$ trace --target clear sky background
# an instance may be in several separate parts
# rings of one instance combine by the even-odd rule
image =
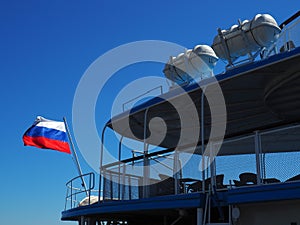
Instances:
[[[1,77],[0,86],[1,117],[0,183],[0,206],[1,224],[14,225],[58,225],[66,223],[60,221],[61,212],[64,208],[65,182],[77,174],[70,155],[23,146],[22,135],[30,126],[38,114],[50,119],[59,120],[66,116],[72,129],[72,103],[77,84],[85,71],[93,61],[110,49],[129,42],[143,40],[160,40],[173,42],[191,48],[198,44],[211,44],[218,27],[225,29],[237,23],[238,19],[251,19],[258,13],[269,13],[280,23],[299,10],[300,3],[296,0],[278,1],[255,0],[249,1],[203,1],[199,0],[173,1],[164,0],[140,1],[86,1],[62,0],[42,1],[2,0],[0,4],[0,73]],[[142,75],[162,75],[163,66],[147,64],[145,67],[137,66],[124,71],[120,76],[108,84],[97,100],[96,121],[99,131],[109,118],[113,98],[127,81]],[[84,172],[89,172],[91,169],[79,154]]]

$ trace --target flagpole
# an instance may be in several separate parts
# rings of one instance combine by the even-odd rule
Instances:
[[[85,182],[83,178],[82,170],[81,169],[77,155],[72,138],[70,132],[67,122],[66,117],[63,117],[64,125],[65,123],[66,131],[68,136],[69,142],[71,146],[72,157],[77,169],[80,176],[82,182],[82,186],[84,187],[86,194],[87,197],[88,195],[88,193]]]

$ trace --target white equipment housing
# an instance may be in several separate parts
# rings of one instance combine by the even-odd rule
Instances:
[[[202,79],[204,74],[211,73],[217,62],[218,58],[213,50],[210,46],[206,45],[197,45],[192,49],[186,50],[186,53],[181,53],[176,57],[170,57],[170,59],[165,66],[163,71],[166,77],[170,80],[180,85],[186,84],[191,82],[191,80],[195,79],[200,78]]]
[[[230,29],[226,30],[218,30],[219,34],[215,37],[213,42],[212,47],[216,54],[219,58],[227,60],[230,65],[234,61],[239,57],[248,54],[253,61],[254,59],[251,53],[261,50],[263,47],[267,47],[276,41],[281,30],[273,17],[267,14],[257,14],[251,21],[245,20],[243,22],[239,21],[239,25],[233,25]]]

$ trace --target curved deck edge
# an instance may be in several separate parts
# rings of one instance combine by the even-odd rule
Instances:
[[[232,189],[228,191],[228,204],[238,204],[251,203],[271,201],[288,200],[300,199],[300,181],[296,181],[298,182],[284,183],[274,184],[255,186],[251,186]]]

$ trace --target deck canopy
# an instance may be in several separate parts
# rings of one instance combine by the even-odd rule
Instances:
[[[179,89],[175,89],[158,97],[153,98],[146,102],[112,118],[107,125],[123,136],[133,139],[142,141],[144,138],[144,122],[146,113],[146,132],[147,142],[150,144],[167,148],[173,148],[177,146],[182,132],[192,134],[197,131],[200,137],[196,140],[197,144],[201,144],[201,105],[202,87],[206,87],[206,91],[214,91],[215,81],[217,79],[223,93],[226,105],[227,117],[225,139],[246,135],[251,135],[256,130],[264,130],[286,125],[300,122],[300,46],[288,52],[277,54],[266,59],[247,64],[230,70],[223,74],[216,75],[214,79],[209,79],[203,80],[199,83],[184,87],[184,89],[191,99],[193,104],[186,102],[184,96]],[[297,144],[290,140],[293,136],[291,136],[288,129],[272,136],[268,135],[265,139],[266,143],[270,152],[300,149],[299,143]],[[209,105],[205,99],[204,108],[205,134],[204,138],[206,142],[209,137],[211,129],[211,113]],[[230,148],[225,146],[231,146],[225,144],[223,150],[219,153],[224,155],[229,154],[233,151],[237,154],[250,153],[244,145],[240,148]],[[181,124],[178,108],[186,113],[186,115],[190,115],[190,119],[185,120],[185,123]],[[181,143],[182,147],[194,144],[195,140],[188,137]],[[290,129],[291,134],[299,136],[300,130]],[[195,105],[197,113],[197,122],[195,122],[195,116],[192,112]],[[279,145],[278,140],[285,140],[290,144]],[[148,125],[150,120],[157,117],[161,119],[152,120],[150,129]],[[176,102],[176,108],[169,102]],[[250,139],[245,139],[244,142],[251,142]],[[165,123],[167,129],[162,128]],[[253,147],[250,152],[253,153]]]

